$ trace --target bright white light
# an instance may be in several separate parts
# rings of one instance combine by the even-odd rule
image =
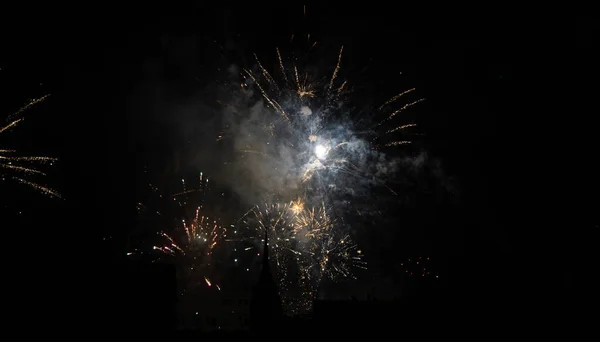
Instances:
[[[322,160],[325,159],[325,158],[327,154],[327,150],[325,146],[318,144],[315,148],[315,153],[318,159]]]

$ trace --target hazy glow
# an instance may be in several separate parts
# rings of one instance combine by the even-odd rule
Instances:
[[[319,144],[315,148],[315,155],[316,155],[318,159],[322,160],[325,159],[325,158],[327,154],[327,148],[324,146]]]

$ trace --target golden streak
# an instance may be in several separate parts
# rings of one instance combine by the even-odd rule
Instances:
[[[51,162],[59,160],[57,158],[47,157],[10,157],[0,156],[0,159],[3,159],[13,161],[21,161],[40,162],[44,163],[45,162]],[[0,150],[0,153],[5,151],[4,150]]]
[[[0,134],[15,126],[19,123],[25,119],[18,119],[1,128],[0,129]]]
[[[254,55],[256,60],[260,69],[261,69],[263,75],[267,81],[267,82],[276,86],[277,86],[276,82],[266,69],[264,68],[260,62],[257,55],[255,53]]]
[[[298,90],[300,87],[299,74],[296,65],[294,65],[295,78]]]
[[[308,97],[314,97],[315,95],[315,91],[310,89],[310,86],[307,86],[306,84],[308,76],[306,74],[303,80],[302,84],[301,85],[297,67],[294,64],[294,69],[296,82],[297,86],[297,90],[296,92],[299,97],[307,96]]]
[[[336,79],[340,68],[342,55],[343,50],[343,46],[342,46],[339,53],[338,57],[338,61],[335,69],[334,70],[332,77],[330,81],[329,90],[333,89],[333,84],[335,80]]]
[[[405,110],[410,107],[415,105],[425,100],[424,98],[423,98],[410,103],[404,105],[404,106],[397,110],[392,113],[386,120],[390,120],[391,119],[399,113]]]
[[[13,170],[20,171],[27,174],[37,174],[45,176],[46,174],[43,172],[38,170],[20,166],[2,163],[1,165],[0,163],[0,168],[12,169]]]
[[[409,144],[412,142],[410,141],[394,141],[396,142],[391,142],[386,144],[385,146],[388,147],[403,145]]]
[[[56,161],[56,158],[37,156],[6,156],[0,155],[0,169],[12,170],[26,174],[45,176],[47,174],[34,168],[18,165],[14,165],[13,162],[33,162],[44,163]],[[22,184],[27,185],[40,192],[48,196],[61,198],[60,197],[59,193],[42,185],[36,183],[19,177],[8,177]],[[30,102],[11,115],[10,118],[17,116],[33,106],[47,99],[51,95],[49,94],[37,99],[31,100]],[[0,128],[0,134],[14,127],[25,119],[22,118],[11,121],[8,125]],[[0,149],[0,153],[15,153],[16,151],[12,149]]]
[[[406,124],[387,131],[386,134],[388,134],[401,130],[408,128],[418,126],[415,124]]]
[[[14,113],[9,117],[9,120],[14,117],[19,115],[27,110],[33,106],[37,104],[42,102],[48,98],[51,94],[47,94],[38,99],[34,99],[29,102],[29,103],[22,107]],[[1,134],[1,129],[0,132]]]
[[[379,110],[381,110],[386,106],[396,101],[403,96],[415,90],[417,88],[413,88],[408,90],[407,90],[393,97],[387,101],[382,105],[379,108]]]
[[[21,183],[28,185],[33,188],[41,192],[46,195],[50,196],[51,197],[61,198],[61,195],[57,192],[51,189],[36,183],[31,182],[21,178],[16,177],[12,177],[16,180]]]
[[[337,89],[337,93],[340,94],[343,90],[345,86],[347,83],[347,81],[344,81],[341,86]]]
[[[248,70],[244,69],[244,70],[248,75],[255,83],[261,92],[263,96],[272,107],[281,114],[283,118],[287,121],[289,121],[289,118],[281,106],[272,100],[271,99],[262,87],[257,81],[253,75]]]
[[[276,51],[278,58],[279,64],[283,77],[286,82],[288,82],[288,81],[285,69],[283,64],[281,55],[279,50],[276,46]]]

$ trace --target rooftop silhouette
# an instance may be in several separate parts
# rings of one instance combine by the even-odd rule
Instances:
[[[253,290],[250,309],[251,311],[251,325],[253,330],[260,331],[267,329],[273,324],[283,319],[283,313],[280,296],[270,266],[268,240],[268,233],[265,233],[262,262],[262,266],[259,279]]]

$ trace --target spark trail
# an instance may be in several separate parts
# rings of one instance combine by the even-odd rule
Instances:
[[[27,186],[47,196],[51,197],[60,198],[61,196],[59,192],[37,182],[33,177],[46,176],[46,173],[40,169],[41,166],[49,164],[51,167],[57,158],[41,156],[20,156],[17,151],[13,149],[2,148],[0,144],[0,181],[11,180]],[[8,117],[12,120],[6,125],[0,128],[0,135],[13,129],[22,122],[25,118],[15,118],[30,108],[48,98],[49,94],[37,99],[31,101]]]
[[[328,211],[324,204],[320,207],[307,208],[301,198],[285,204],[270,204],[258,205],[249,212],[243,222],[251,229],[256,230],[258,236],[267,232],[269,239],[269,248],[276,271],[276,276],[285,311],[290,314],[298,314],[310,311],[318,289],[324,279],[335,281],[341,279],[355,279],[354,272],[357,268],[366,268],[366,263],[356,245],[348,234],[338,235],[343,231],[335,228],[336,222],[329,217]],[[298,290],[302,292],[298,295],[291,294]]]
[[[191,290],[201,284],[212,286],[211,277],[215,269],[214,252],[217,247],[224,242],[227,236],[227,228],[222,226],[218,220],[201,215],[201,208],[197,208],[194,218],[189,223],[182,219],[182,227],[178,227],[173,234],[162,233],[165,243],[161,246],[153,246],[155,250],[159,251],[165,256],[174,260],[177,266],[180,277],[181,293]]]
[[[353,279],[353,270],[366,267],[363,256],[353,238],[352,228],[342,223],[349,213],[368,211],[377,216],[377,200],[373,199],[374,189],[381,189],[389,196],[397,196],[399,191],[389,182],[398,173],[401,162],[390,154],[411,154],[405,148],[413,143],[418,127],[410,110],[425,99],[416,97],[416,88],[408,88],[375,105],[369,105],[354,94],[352,82],[344,74],[345,49],[341,46],[329,68],[314,67],[296,56],[287,57],[279,47],[275,47],[272,64],[263,63],[258,55],[254,54],[255,65],[240,72],[239,89],[228,88],[220,102],[225,104],[224,128],[216,140],[231,145],[236,155],[228,164],[234,179],[231,184],[248,204],[262,203],[244,215],[243,221],[254,233],[254,239],[258,242],[267,231],[283,300],[289,311],[297,312],[314,296],[325,279]],[[293,285],[300,285],[303,299],[294,305]],[[307,35],[310,52],[317,43]]]

